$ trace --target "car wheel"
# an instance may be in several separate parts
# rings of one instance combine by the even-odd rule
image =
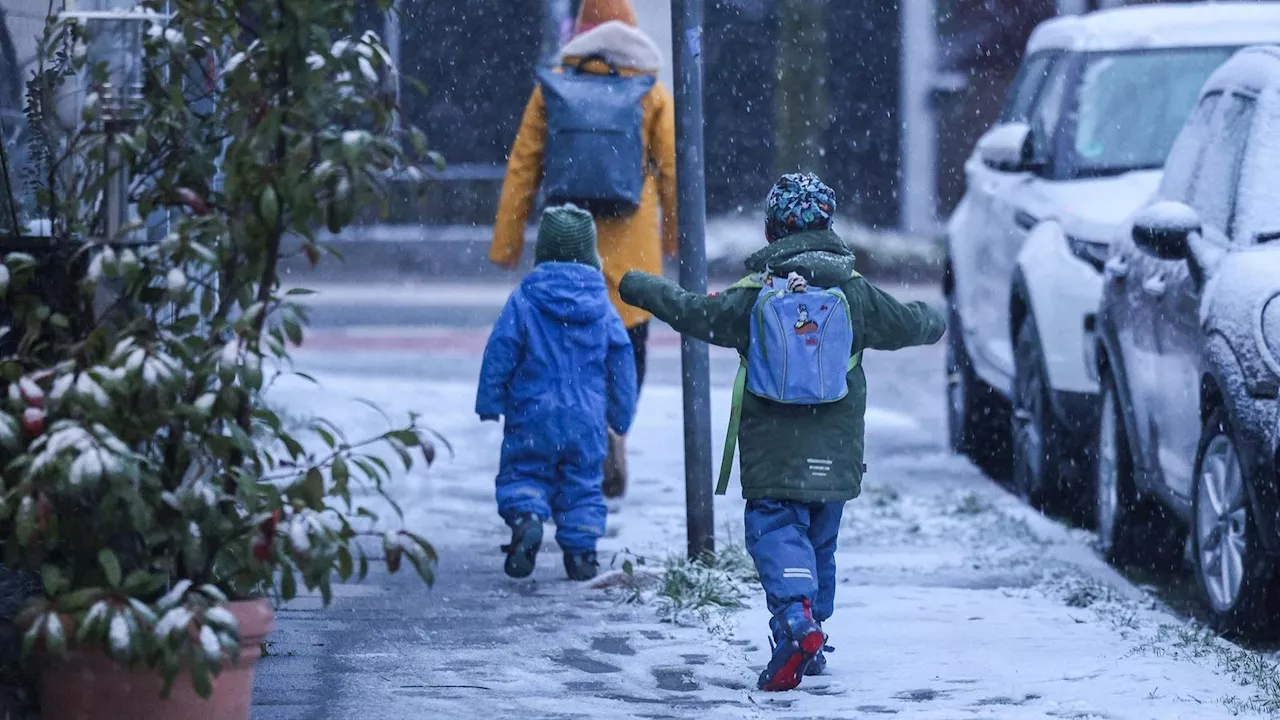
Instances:
[[[1159,504],[1140,495],[1135,484],[1133,458],[1125,428],[1116,381],[1110,373],[1105,373],[1102,380],[1101,406],[1093,467],[1094,519],[1099,548],[1106,559],[1114,565],[1138,567],[1164,572],[1173,572],[1178,568],[1181,555],[1178,526]]]
[[[1019,329],[1015,351],[1015,376],[1013,389],[1011,423],[1012,459],[1012,484],[1015,491],[1037,509],[1077,517],[1084,503],[1079,494],[1079,482],[1085,454],[1070,452],[1072,437],[1069,430],[1059,422],[1051,408],[1048,381],[1037,326],[1033,317],[1028,317]]]
[[[978,377],[972,368],[964,342],[958,313],[953,304],[949,304],[946,355],[947,387],[947,412],[949,443],[952,451],[969,457],[988,474],[1001,478],[1008,474],[1010,459],[1008,432],[1008,404],[998,393]]]
[[[1195,485],[1193,494],[1192,555],[1197,583],[1213,624],[1221,633],[1248,634],[1274,629],[1276,564],[1260,546],[1249,500],[1245,477],[1236,443],[1225,412],[1219,408],[1210,416],[1203,429],[1195,466]]]

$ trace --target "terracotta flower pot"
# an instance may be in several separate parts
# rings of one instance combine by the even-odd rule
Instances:
[[[41,667],[39,679],[41,718],[52,720],[248,720],[252,698],[254,667],[261,654],[261,643],[272,627],[274,613],[267,599],[232,602],[228,608],[238,621],[241,635],[241,656],[238,664],[225,666],[219,675],[212,678],[213,693],[207,700],[197,695],[187,674],[179,674],[167,699],[160,698],[163,683],[158,671],[144,666],[122,668],[101,652],[72,650],[61,660],[49,660]]]

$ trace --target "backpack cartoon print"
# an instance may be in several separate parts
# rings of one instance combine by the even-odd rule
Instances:
[[[795,331],[797,335],[805,335],[817,333],[819,329],[818,323],[809,317],[808,309],[806,305],[800,305],[798,308],[798,318],[795,324]]]

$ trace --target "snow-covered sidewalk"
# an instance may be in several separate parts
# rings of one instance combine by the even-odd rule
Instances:
[[[936,413],[911,413],[912,401],[892,392],[873,393],[868,419],[868,480],[863,496],[849,505],[841,538],[836,616],[826,625],[835,649],[827,676],[807,679],[797,692],[771,695],[754,691],[755,676],[768,658],[767,617],[758,587],[747,587],[748,608],[738,612],[683,611],[677,624],[661,620],[672,608],[646,580],[663,559],[681,554],[685,543],[679,388],[646,386],[631,444],[632,491],[611,510],[609,534],[600,547],[603,561],[646,558],[646,564],[589,586],[565,582],[558,549],[549,541],[532,579],[514,582],[502,575],[498,546],[508,538],[492,500],[501,428],[473,418],[474,387],[467,383],[320,374],[324,393],[301,381],[281,383],[272,393],[288,414],[323,413],[359,437],[386,426],[384,419],[348,398],[367,397],[396,418],[416,410],[450,439],[458,455],[400,480],[395,491],[410,526],[433,541],[442,555],[440,581],[433,590],[382,574],[338,592],[334,608],[320,612],[313,600],[303,598],[281,612],[269,655],[259,667],[255,718],[441,717],[618,718],[850,718],[892,713],[911,718],[1209,718],[1254,715],[1249,704],[1268,668],[1252,655],[1190,632],[1106,568],[1085,545],[1088,538],[1042,519],[943,448]],[[742,505],[732,494],[716,501],[720,548],[741,546]],[[726,387],[713,388],[714,442],[718,449],[728,403]],[[868,373],[892,374],[901,356],[868,357]],[[933,365],[934,349],[921,349],[920,366]]]

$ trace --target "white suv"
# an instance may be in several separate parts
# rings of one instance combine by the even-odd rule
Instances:
[[[1156,191],[1165,158],[1207,77],[1241,46],[1280,41],[1280,3],[1209,2],[1131,7],[1049,20],[1035,29],[998,123],[981,138],[966,165],[967,191],[947,225],[948,260],[944,286],[951,314],[947,364],[951,446],[997,474],[1011,469],[1014,488],[1038,507],[1085,516],[1081,502],[1093,497],[1080,486],[1089,476],[1086,449],[1098,418],[1097,385],[1086,364],[1085,331],[1096,313],[1102,289],[1102,270],[1116,226]]]

